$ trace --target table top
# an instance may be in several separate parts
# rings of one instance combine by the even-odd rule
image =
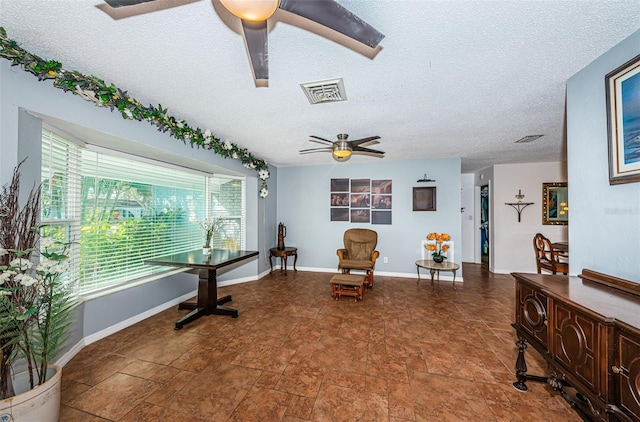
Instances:
[[[417,266],[427,269],[433,269],[437,270],[450,271],[459,269],[460,267],[459,265],[453,262],[444,261],[441,263],[437,263],[432,260],[417,260],[416,263]]]
[[[162,256],[147,260],[144,260],[145,264],[156,265],[180,267],[211,269],[220,268],[241,261],[245,260],[258,255],[258,251],[233,250],[217,249],[212,249],[211,255],[203,255],[202,249],[192,250],[192,251]]]

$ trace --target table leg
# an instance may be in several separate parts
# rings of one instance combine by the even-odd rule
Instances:
[[[420,278],[420,273],[419,268],[421,268],[417,265],[416,264],[416,269],[418,277],[417,283],[418,285],[421,279]]]
[[[238,318],[238,311],[234,309],[222,306],[221,305],[232,300],[231,295],[227,295],[219,299],[217,297],[217,281],[215,269],[201,270],[199,272],[197,303],[190,302],[186,302],[179,305],[179,309],[194,309],[189,314],[176,321],[174,329],[177,330],[182,329],[184,325],[195,320],[204,315],[208,315],[212,314],[219,315],[226,315],[234,318]]]
[[[430,269],[431,282],[431,286],[435,285],[434,284],[434,275],[436,271],[435,269]]]
[[[273,270],[273,268],[272,259],[273,255],[270,251],[269,257],[270,265],[270,272],[274,271]]]
[[[284,253],[281,257],[281,271],[285,270],[284,271],[285,276],[287,273],[287,255],[285,254]]]
[[[456,270],[454,269],[452,270],[453,274],[453,283],[452,281],[453,285],[452,283],[453,289],[457,288],[455,286],[455,282]]]

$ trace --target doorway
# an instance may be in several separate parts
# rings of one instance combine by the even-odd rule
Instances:
[[[485,185],[480,187],[480,229],[481,233],[480,240],[480,246],[481,266],[488,270],[489,268],[489,249],[490,245],[489,240],[489,185]]]

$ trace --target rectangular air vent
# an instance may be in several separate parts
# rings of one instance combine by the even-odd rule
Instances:
[[[347,99],[343,81],[341,77],[337,79],[334,79],[300,84],[308,99],[311,104],[315,104],[329,102],[344,101]]]
[[[533,141],[545,135],[528,135],[514,142],[517,143],[528,143]]]

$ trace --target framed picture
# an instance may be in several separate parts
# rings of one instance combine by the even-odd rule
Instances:
[[[349,220],[350,215],[349,208],[331,208],[331,221],[344,221],[348,222]]]
[[[568,194],[568,190],[567,183],[563,182],[564,183],[543,183],[542,214],[542,225],[567,225],[569,217]]]
[[[634,182],[640,181],[640,108],[639,104],[640,94],[640,55],[611,72],[605,76],[608,132],[609,172],[609,183],[614,184]]]
[[[332,207],[337,206],[348,206],[349,204],[349,193],[331,193],[331,205]]]
[[[378,224],[391,225],[392,223],[392,212],[390,211],[373,211],[372,209],[371,214],[371,224]]]
[[[436,211],[436,187],[413,187],[413,211]]]
[[[342,178],[338,179],[331,179],[331,192],[349,192],[349,179],[347,178]]]
[[[371,183],[371,187],[372,193],[377,194],[391,194],[392,192],[392,181],[390,180],[372,180]]]
[[[369,223],[370,221],[370,210],[368,209],[351,209],[351,223]]]

